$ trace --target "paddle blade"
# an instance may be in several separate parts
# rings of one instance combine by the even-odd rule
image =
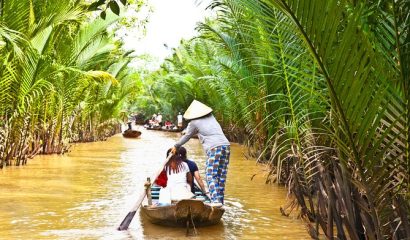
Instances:
[[[136,213],[136,211],[132,211],[127,214],[127,215],[121,223],[119,227],[116,229],[120,231],[124,230],[127,230],[133,218]]]

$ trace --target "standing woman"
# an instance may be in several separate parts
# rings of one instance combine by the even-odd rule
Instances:
[[[194,100],[185,112],[184,117],[185,119],[190,120],[186,130],[186,134],[174,145],[173,152],[176,153],[177,149],[188,141],[193,135],[198,134],[199,139],[207,155],[206,166],[206,179],[212,202],[215,206],[221,206],[224,202],[224,194],[227,172],[227,168],[229,163],[230,151],[230,144],[224,134],[220,125],[212,114],[212,109],[204,104],[196,100]]]

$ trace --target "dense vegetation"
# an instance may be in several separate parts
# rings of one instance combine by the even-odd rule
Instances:
[[[111,12],[106,10],[106,20],[93,16],[88,10],[89,4],[82,1],[63,0],[59,1],[42,1],[0,0],[0,54],[1,58],[0,71],[0,168],[10,164],[23,165],[28,158],[38,153],[60,153],[66,150],[69,142],[102,140],[118,131],[118,120],[128,95],[135,92],[135,74],[127,66],[131,58],[128,52],[121,51],[121,42],[114,37],[115,24],[121,19]]]
[[[297,205],[312,237],[317,239],[322,232],[328,239],[406,239],[410,237],[410,0],[393,1],[317,0],[214,0],[210,6],[218,16],[198,25],[199,37],[183,42],[157,71],[136,73],[129,69],[130,53],[121,50],[121,42],[114,37],[115,24],[119,21],[119,8],[124,1],[42,1],[0,0],[0,168],[12,164],[20,165],[36,153],[60,153],[66,150],[69,142],[101,140],[115,133],[129,95],[135,97],[134,108],[149,114],[160,111],[171,116],[186,108],[193,99],[197,99],[213,107],[217,116],[232,140],[246,143],[254,156],[271,167],[268,180],[286,184],[290,191],[290,204],[281,210],[286,216]]]
[[[239,139],[247,143],[259,159],[271,166],[270,180],[286,183],[294,200],[282,211],[286,215],[298,204],[312,237],[317,238],[321,232],[331,239],[410,239],[410,177],[410,146],[410,1],[294,0],[214,0],[210,7],[217,12],[217,18],[198,25],[200,36],[182,43],[160,69],[146,78],[139,104],[149,112],[167,108],[170,114],[185,108],[194,97],[213,107],[217,116],[231,135],[231,139]]]

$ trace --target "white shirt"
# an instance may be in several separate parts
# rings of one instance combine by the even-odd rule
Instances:
[[[183,118],[184,117],[180,114],[178,115],[177,116],[177,122],[178,124],[182,124]]]
[[[187,173],[189,172],[189,168],[187,164],[188,163],[182,162],[182,169],[177,173],[171,171],[171,175],[169,172],[169,169],[166,169],[168,181],[167,179],[167,186],[171,187],[171,188],[175,187],[179,185],[181,186],[181,185],[185,186],[187,183]]]
[[[175,200],[188,199],[192,198],[195,195],[191,192],[191,188],[187,182],[187,173],[189,172],[189,168],[187,164],[188,163],[182,162],[182,169],[177,173],[175,173],[171,171],[171,175],[168,170],[167,168],[166,170],[168,179],[167,182],[167,186],[163,192],[169,192],[166,194],[162,193],[164,195],[163,198],[169,198],[169,196],[171,200]],[[170,199],[169,201],[165,201],[165,202],[170,203]],[[162,202],[165,199],[161,199]],[[161,192],[160,194],[160,198],[161,198]]]
[[[156,119],[159,123],[162,122],[162,115],[158,115]]]

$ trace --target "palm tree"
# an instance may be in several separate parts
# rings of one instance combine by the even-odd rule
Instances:
[[[375,3],[362,4],[354,2],[318,1],[271,1],[267,6],[279,8],[293,21],[306,45],[319,67],[326,81],[330,99],[332,117],[328,131],[328,136],[332,141],[333,157],[323,161],[330,166],[329,173],[323,172],[322,183],[327,192],[327,196],[322,196],[327,203],[327,219],[326,233],[329,238],[333,237],[333,220],[336,224],[339,238],[345,238],[343,228],[347,229],[349,237],[355,239],[366,237],[379,239],[389,236],[399,239],[409,235],[408,210],[400,204],[406,202],[405,191],[409,190],[408,157],[408,102],[406,84],[400,82],[406,79],[406,64],[400,60],[405,58],[406,52],[402,52],[402,46],[407,46],[406,40],[409,26],[408,13],[409,1],[391,5],[391,10]],[[297,11],[302,6],[311,6],[310,11]],[[351,197],[355,204],[346,203]],[[322,6],[326,11],[320,10],[314,6]],[[338,211],[347,216],[343,220]],[[376,22],[368,21],[376,17]],[[381,16],[389,18],[382,21]],[[324,151],[318,149],[313,153]]]
[[[106,29],[118,21],[119,17],[107,12],[105,20],[99,18],[95,19],[85,14],[87,6],[81,1],[64,0],[58,4],[40,1],[20,1],[8,0],[2,2],[2,13],[0,17],[0,36],[4,46],[0,50],[0,55],[5,57],[4,63],[0,68],[0,101],[1,131],[0,144],[3,150],[0,156],[1,166],[10,164],[13,159],[17,165],[25,162],[27,158],[39,153],[47,153],[64,152],[69,142],[104,139],[118,129],[117,117],[126,97],[135,89],[130,85],[136,79],[120,76],[120,73],[128,71],[129,54],[121,51],[121,44],[114,39],[112,31]],[[113,67],[119,59],[122,64],[121,68],[117,69]]]
[[[270,163],[275,181],[287,183],[297,204],[301,205],[301,215],[306,221],[312,237],[318,238],[320,227],[328,239],[333,239],[335,230],[338,239],[402,239],[410,237],[409,212],[409,111],[409,83],[410,1],[389,2],[383,1],[361,3],[357,1],[269,0],[217,0],[209,6],[218,12],[218,18],[199,25],[201,36],[183,43],[164,67],[159,83],[164,83],[166,87],[157,89],[157,96],[172,97],[166,99],[178,99],[179,93],[202,97],[206,103],[211,104],[224,120],[225,126],[232,124],[250,134],[249,144],[259,156],[259,161]],[[192,85],[199,85],[200,93],[193,90],[187,93]],[[178,94],[162,95],[168,89]]]

